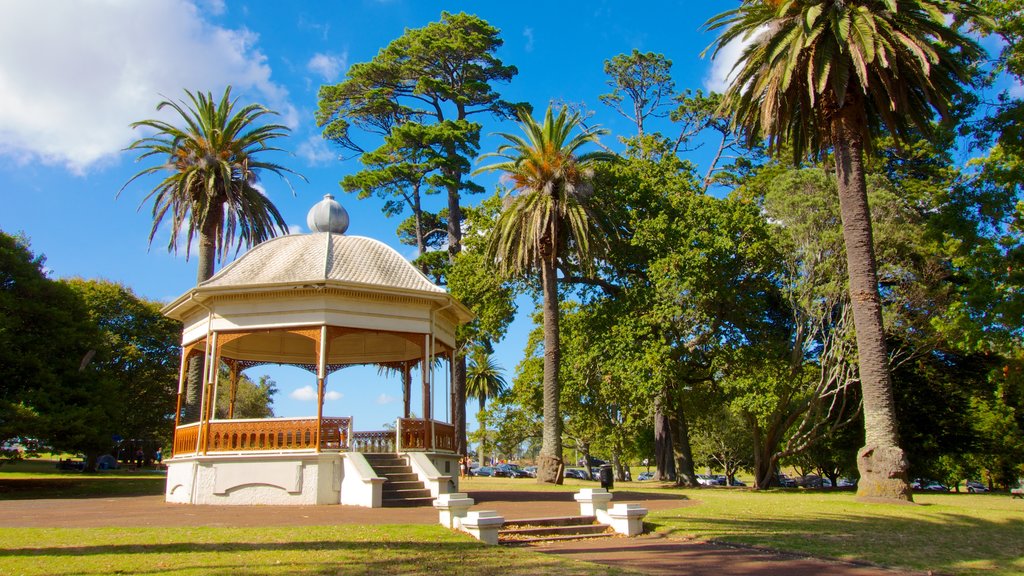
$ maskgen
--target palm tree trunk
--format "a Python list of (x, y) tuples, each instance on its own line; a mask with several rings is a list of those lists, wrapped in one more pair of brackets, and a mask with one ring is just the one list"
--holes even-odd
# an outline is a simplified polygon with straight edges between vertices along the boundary
[(468, 455), (467, 447), (468, 443), (467, 439), (466, 404), (467, 395), (466, 390), (467, 361), (465, 355), (459, 352), (463, 347), (457, 342), (456, 350), (453, 354), (454, 358), (452, 377), (453, 426), (455, 427), (456, 439), (456, 453), (462, 456)]
[(559, 312), (555, 258), (554, 254), (542, 254), (541, 275), (543, 298), (544, 364), (543, 373), (543, 423), (542, 446), (539, 456), (537, 482), (563, 484), (564, 465), (562, 461), (562, 422), (559, 409), (560, 395), (559, 369), (560, 365)]
[(890, 377), (877, 276), (877, 267), (873, 244), (872, 227), (867, 199), (863, 162), (862, 127), (866, 121), (861, 100), (852, 93), (832, 121), (833, 137), (844, 240), (846, 246), (849, 286), (857, 339), (859, 372), (863, 397), (863, 409), (865, 425), (865, 445), (858, 453), (858, 467), (860, 474), (858, 498), (912, 501), (907, 478), (907, 460), (899, 444), (895, 408)]
[[(223, 213), (222, 205), (210, 207), (210, 212), (200, 232), (198, 243), (197, 285), (208, 280), (214, 275), (216, 255), (216, 239)], [(201, 410), (200, 406), (201, 398), (202, 375), (204, 371), (205, 354), (196, 354), (189, 358), (187, 370), (185, 396), (182, 408), (181, 421), (185, 423), (199, 422)]]

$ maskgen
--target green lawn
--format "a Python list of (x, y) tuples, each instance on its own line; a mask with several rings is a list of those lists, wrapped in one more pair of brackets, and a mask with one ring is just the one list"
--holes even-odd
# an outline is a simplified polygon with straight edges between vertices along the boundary
[(1024, 574), (1024, 500), (1013, 500), (1006, 494), (915, 494), (916, 505), (886, 505), (857, 503), (852, 492), (755, 491), (722, 489), (684, 490), (690, 498), (700, 503), (696, 506), (650, 514), (647, 521), (656, 529), (672, 536), (709, 539), (804, 553), (815, 556), (869, 562), (889, 566), (958, 574), (1015, 575)]
[[(489, 548), (464, 535), (433, 526), (345, 526), (330, 527), (25, 529), (0, 528), (0, 574), (80, 574), (143, 573), (248, 575), (253, 574), (470, 574), (532, 575), (570, 573), (619, 574), (603, 566), (577, 565), (525, 549)], [(690, 500), (689, 507), (651, 513), (647, 525), (672, 537), (706, 539), (910, 569), (950, 574), (1007, 576), (1024, 573), (1024, 502), (1002, 494), (915, 494), (916, 505), (858, 504), (852, 492), (777, 490), (763, 492), (725, 488), (678, 490), (647, 482), (616, 483), (616, 489), (680, 492)], [(81, 498), (162, 493), (163, 476), (150, 472), (119, 472), (90, 475), (57, 471), (51, 464), (27, 462), (0, 467), (0, 498)], [(565, 486), (545, 486), (528, 479), (472, 478), (463, 481), (462, 490), (573, 491), (598, 484), (569, 479)]]
[(330, 574), (361, 575), (397, 574), (434, 576), (447, 574), (529, 576), (544, 574), (629, 574), (602, 566), (563, 559), (523, 549), (487, 546), (470, 537), (436, 526), (343, 525), (330, 527), (196, 528), (0, 529), (0, 574), (32, 576), (135, 574), (155, 573), (178, 576), (220, 575), (231, 576), (268, 575), (323, 575)]
[(0, 466), (0, 500), (54, 498), (75, 498), (154, 495), (164, 493), (165, 474), (154, 470), (128, 471), (115, 470), (87, 474), (77, 471), (59, 471), (55, 462), (47, 460), (24, 460)]

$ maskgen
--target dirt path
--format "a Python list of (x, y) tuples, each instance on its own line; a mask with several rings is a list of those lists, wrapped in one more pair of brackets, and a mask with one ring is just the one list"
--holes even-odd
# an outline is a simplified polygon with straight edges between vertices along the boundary
[[(80, 498), (0, 501), (0, 527), (206, 526), (247, 527), (275, 525), (284, 526), (350, 524), (430, 524), (438, 521), (434, 508), (399, 508), (371, 509), (349, 506), (201, 506), (164, 503), (162, 496), (135, 496), (114, 498)], [(726, 576), (783, 574), (797, 576), (827, 575), (846, 576), (894, 576), (892, 571), (691, 540), (669, 539), (656, 534), (641, 537), (583, 541), (533, 546), (532, 550), (658, 575)], [(507, 519), (535, 518), (578, 514), (579, 510), (570, 493), (506, 491), (474, 491), (469, 493), (476, 501), (475, 509), (495, 509)], [(616, 502), (636, 502), (653, 511), (697, 505), (694, 501), (674, 495), (615, 491)]]

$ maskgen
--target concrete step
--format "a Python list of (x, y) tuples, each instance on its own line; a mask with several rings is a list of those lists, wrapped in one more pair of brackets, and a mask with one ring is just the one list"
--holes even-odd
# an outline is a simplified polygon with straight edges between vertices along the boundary
[(381, 494), (383, 499), (407, 499), (432, 498), (430, 490), (425, 488), (388, 489), (386, 484)]
[(600, 538), (615, 536), (615, 532), (607, 524), (598, 524), (592, 516), (569, 516), (567, 517), (554, 517), (510, 520), (505, 522), (499, 533), (499, 543), (509, 545), (520, 545), (540, 542)]
[(519, 526), (571, 526), (592, 525), (596, 523), (595, 516), (566, 516), (564, 517), (549, 517), (522, 519), (506, 520), (503, 527), (507, 529), (512, 529)]
[(395, 482), (404, 482), (419, 481), (419, 476), (414, 473), (411, 472), (407, 473), (390, 473), (386, 474), (386, 478), (390, 481)]
[(428, 492), (428, 497), (391, 499), (382, 498), (382, 507), (410, 507), (431, 506), (435, 498), (429, 496), (429, 490)]
[(421, 490), (426, 488), (423, 483), (419, 481), (412, 481), (394, 482), (389, 479), (384, 483), (383, 490), (385, 493), (390, 492), (394, 492), (408, 490)]
[(406, 465), (384, 466), (375, 465), (371, 466), (378, 475), (387, 476), (395, 474), (412, 474), (413, 472), (411, 467)]

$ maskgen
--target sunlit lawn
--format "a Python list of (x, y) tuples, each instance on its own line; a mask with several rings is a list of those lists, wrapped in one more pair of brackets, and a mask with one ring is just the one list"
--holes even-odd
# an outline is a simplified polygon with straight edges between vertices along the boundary
[(648, 519), (658, 530), (675, 537), (695, 537), (804, 553), (815, 556), (869, 562), (889, 566), (956, 574), (1024, 575), (1024, 501), (1011, 499), (1007, 494), (915, 494), (916, 505), (886, 505), (857, 503), (852, 492), (769, 491), (762, 493), (745, 490), (704, 489), (684, 491), (689, 497), (700, 502), (697, 506), (651, 514)]
[[(90, 574), (131, 573), (210, 574), (508, 574), (619, 573), (601, 566), (576, 565), (528, 550), (486, 547), (468, 537), (434, 526), (344, 526), (325, 527), (187, 528), (0, 529), (0, 574)], [(616, 491), (648, 490), (683, 494), (692, 502), (688, 507), (651, 513), (647, 525), (674, 538), (715, 540), (894, 567), (951, 574), (1024, 575), (1024, 502), (1002, 494), (915, 494), (916, 505), (858, 504), (852, 492), (777, 490), (764, 492), (725, 488), (679, 490), (650, 482), (616, 483)], [(150, 472), (119, 472), (88, 475), (76, 472), (59, 472), (51, 465), (22, 463), (0, 467), (0, 499), (105, 497), (162, 493), (163, 476)], [(564, 486), (545, 486), (528, 479), (471, 478), (462, 480), (461, 491), (506, 490), (575, 492), (583, 487), (597, 487), (596, 482), (569, 479)]]
[(341, 525), (328, 527), (182, 528), (0, 529), (0, 574), (13, 576), (141, 574), (154, 573), (178, 576), (195, 575), (315, 575), (334, 574), (357, 575), (401, 574), (434, 576), (447, 574), (533, 576), (540, 574), (631, 574), (597, 565), (571, 561), (518, 548), (492, 547), (438, 526)]

